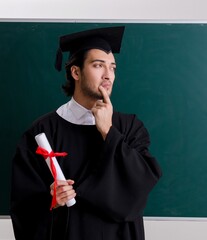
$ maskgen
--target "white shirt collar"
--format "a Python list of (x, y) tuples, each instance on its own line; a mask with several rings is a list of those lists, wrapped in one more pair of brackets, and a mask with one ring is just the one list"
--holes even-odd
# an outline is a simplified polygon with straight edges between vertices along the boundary
[(92, 113), (92, 112), (76, 102), (73, 97), (72, 97), (70, 101), (63, 105), (58, 108), (56, 112), (57, 112), (57, 114), (66, 120), (70, 122), (75, 124), (88, 125), (95, 125), (95, 119)]

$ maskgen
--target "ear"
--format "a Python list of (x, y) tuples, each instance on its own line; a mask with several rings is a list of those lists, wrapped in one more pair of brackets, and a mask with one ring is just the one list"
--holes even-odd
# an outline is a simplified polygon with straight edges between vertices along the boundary
[(76, 80), (79, 80), (80, 76), (80, 68), (77, 66), (73, 65), (71, 68), (71, 73), (72, 77)]

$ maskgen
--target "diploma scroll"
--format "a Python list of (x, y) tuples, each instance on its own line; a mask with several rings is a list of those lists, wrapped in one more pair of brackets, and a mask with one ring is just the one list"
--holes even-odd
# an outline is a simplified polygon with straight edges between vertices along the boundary
[[(38, 145), (39, 146), (49, 152), (49, 153), (52, 152), (51, 146), (50, 145), (45, 134), (46, 133), (41, 133), (37, 135), (36, 134), (35, 139)], [(57, 175), (57, 180), (66, 180), (64, 175), (60, 167), (56, 158), (57, 157), (52, 157), (53, 162), (56, 169)], [(75, 204), (76, 202), (75, 198), (74, 198), (70, 200), (65, 204), (69, 207)], [(46, 160), (46, 162), (52, 174), (52, 172), (50, 164), (50, 160), (49, 156)]]

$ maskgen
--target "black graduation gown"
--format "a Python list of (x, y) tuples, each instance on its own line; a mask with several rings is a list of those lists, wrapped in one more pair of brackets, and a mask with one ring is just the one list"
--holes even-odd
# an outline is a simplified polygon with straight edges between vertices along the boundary
[[(95, 126), (73, 124), (60, 117), (56, 112), (52, 112), (37, 120), (30, 129), (26, 131), (19, 142), (13, 162), (12, 173), (11, 216), (16, 240), (47, 240), (51, 239), (62, 240), (144, 240), (143, 220), (142, 215), (149, 193), (161, 176), (161, 171), (156, 161), (150, 154), (148, 150), (149, 142), (149, 135), (142, 122), (137, 119), (135, 115), (113, 113), (113, 124), (104, 142)], [(73, 179), (75, 183), (74, 187), (77, 193), (75, 205), (69, 208), (65, 206), (50, 210), (51, 199), (50, 188), (53, 178), (43, 157), (35, 153), (37, 146), (34, 136), (44, 131), (54, 152), (68, 152), (67, 157), (57, 157), (66, 179)]]

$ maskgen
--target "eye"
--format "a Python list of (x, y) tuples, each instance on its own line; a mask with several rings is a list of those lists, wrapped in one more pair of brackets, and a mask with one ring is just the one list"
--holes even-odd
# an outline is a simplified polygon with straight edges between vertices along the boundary
[(98, 63), (94, 64), (94, 67), (97, 68), (101, 68), (102, 66), (102, 64), (101, 63)]

